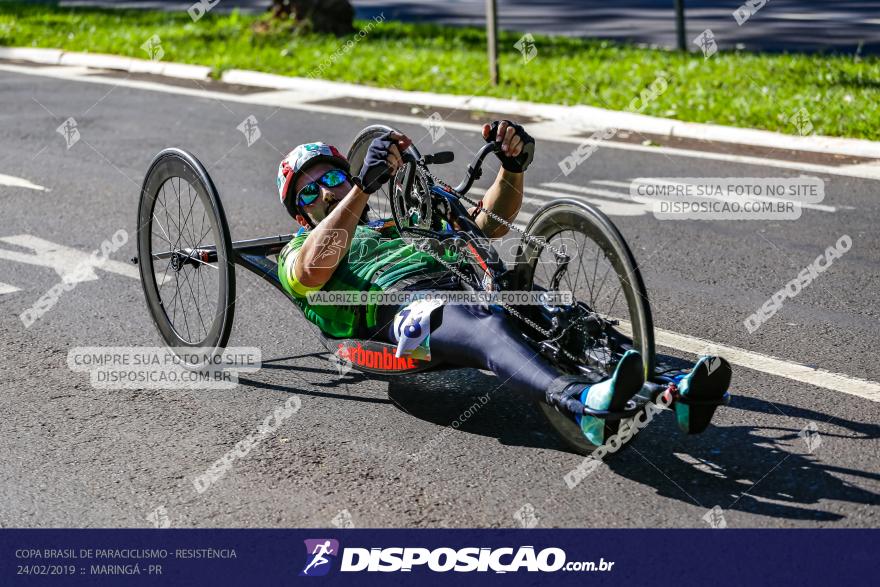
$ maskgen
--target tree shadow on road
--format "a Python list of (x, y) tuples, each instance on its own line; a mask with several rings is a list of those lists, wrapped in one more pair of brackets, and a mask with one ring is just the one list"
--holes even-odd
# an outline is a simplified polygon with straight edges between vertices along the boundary
[(388, 378), (388, 396), (397, 407), (414, 417), (445, 427), (453, 427), (458, 432), (497, 438), (504, 445), (565, 450), (564, 446), (529, 399), (520, 394), (503, 387), (495, 376), (475, 369), (463, 368), (446, 371), (430, 371)]
[[(868, 484), (878, 485), (880, 474), (838, 464), (854, 451), (866, 450), (860, 444), (880, 437), (880, 425), (848, 420), (814, 410), (737, 395), (727, 409), (740, 412), (732, 419), (746, 424), (714, 426), (699, 436), (681, 435), (670, 413), (661, 414), (626, 448), (606, 459), (608, 468), (615, 474), (654, 489), (659, 496), (677, 500), (708, 510), (717, 505), (727, 512), (728, 524), (736, 525), (735, 511), (781, 519), (826, 522), (845, 520), (847, 516), (829, 508), (844, 509), (838, 504), (823, 504), (823, 501), (873, 505), (880, 501), (879, 494), (841, 478), (847, 475)], [(503, 445), (555, 450), (575, 468), (581, 457), (570, 454), (529, 398), (504, 388), (494, 375), (474, 369), (457, 369), (381, 377), (352, 371), (340, 377), (327, 360), (328, 352), (319, 352), (264, 361), (263, 368), (297, 371), (300, 380), (316, 387), (335, 388), (377, 379), (388, 383), (388, 400), (290, 388), (291, 392), (358, 401), (390, 403), (411, 416), (445, 427), (453, 427), (457, 434), (473, 434), (497, 439)], [(822, 443), (810, 453), (801, 432), (808, 422), (818, 423)], [(246, 384), (281, 390), (278, 385), (247, 380)], [(575, 490), (589, 491), (589, 476)], [(318, 366), (302, 365), (310, 359), (320, 359)], [(701, 525), (702, 519), (684, 521), (684, 525)], [(444, 450), (441, 443), (433, 450)]]
[[(848, 441), (847, 450), (860, 451), (858, 443), (879, 438), (880, 426), (833, 417), (817, 411), (784, 404), (775, 404), (759, 399), (736, 396), (728, 409), (780, 416), (781, 425), (743, 425), (712, 427), (701, 435), (687, 436), (680, 433), (670, 412), (659, 415), (629, 447), (606, 459), (609, 469), (620, 476), (653, 488), (662, 497), (679, 500), (708, 510), (717, 505), (726, 511), (740, 511), (781, 519), (828, 522), (846, 519), (844, 514), (829, 510), (823, 501), (873, 505), (880, 501), (878, 494), (840, 478), (844, 474), (875, 485), (880, 479), (880, 474), (834, 464), (841, 459), (831, 441)], [(413, 416), (443, 426), (453, 426), (458, 432), (496, 438), (503, 444), (568, 452), (530, 400), (500, 387), (496, 377), (470, 368), (438, 373), (423, 373), (392, 378), (387, 392), (396, 406)], [(809, 421), (818, 422), (823, 443), (810, 454), (800, 432)], [(855, 436), (828, 431), (835, 426), (854, 432)], [(702, 519), (685, 521), (685, 525), (701, 525)], [(488, 393), (492, 400), (482, 404), (480, 398)], [(589, 478), (585, 479), (583, 489), (589, 491)], [(734, 526), (736, 520), (728, 513), (729, 523)]]
[[(291, 374), (296, 386), (258, 381), (252, 378), (239, 377), (239, 383), (254, 387), (274, 390), (332, 399), (347, 400), (369, 403), (392, 403), (389, 399), (357, 395), (303, 389), (302, 382), (310, 386), (333, 389), (346, 389), (346, 386), (362, 383), (369, 378), (366, 374), (354, 370), (341, 374), (328, 362), (329, 353), (325, 351), (299, 355), (262, 360), (261, 369), (283, 371)], [(303, 359), (314, 359), (316, 358), (324, 359), (318, 367), (305, 365)]]
[[(880, 426), (833, 417), (823, 413), (785, 404), (775, 404), (759, 399), (736, 396), (729, 408), (778, 416), (787, 424), (794, 420), (795, 425), (745, 425), (712, 427), (699, 436), (687, 436), (680, 434), (671, 418), (662, 418), (644, 430), (644, 437), (607, 463), (614, 473), (654, 488), (659, 495), (693, 504), (708, 510), (716, 506), (726, 511), (739, 511), (782, 519), (827, 522), (843, 520), (847, 516), (831, 510), (823, 501), (875, 505), (880, 495), (843, 479), (839, 475), (847, 475), (875, 485), (880, 481), (880, 475), (856, 468), (834, 465), (844, 455), (839, 451), (840, 439), (852, 441), (846, 451), (859, 451), (858, 443), (878, 437)], [(819, 423), (818, 446), (810, 446), (802, 431), (809, 422)], [(827, 432), (833, 426), (856, 432), (857, 436)], [(835, 503), (832, 508), (843, 509)]]

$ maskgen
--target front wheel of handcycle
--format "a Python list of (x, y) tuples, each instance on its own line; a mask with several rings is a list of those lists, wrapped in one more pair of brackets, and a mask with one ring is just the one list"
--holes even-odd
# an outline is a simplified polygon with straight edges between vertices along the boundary
[(216, 189), (206, 170), (196, 157), (181, 149), (169, 148), (160, 152), (154, 159), (145, 177), (139, 202), (137, 238), (138, 261), (142, 285), (149, 311), (162, 339), (186, 368), (195, 369), (205, 368), (220, 354), (228, 341), (234, 317), (235, 281), (232, 244), (224, 212)]
[[(562, 362), (572, 374), (585, 373), (596, 379), (604, 379), (613, 374), (619, 360), (627, 350), (634, 349), (641, 354), (647, 380), (654, 370), (654, 343), (652, 319), (646, 289), (634, 258), (624, 238), (609, 218), (592, 206), (575, 200), (561, 199), (545, 205), (531, 219), (525, 231), (535, 240), (522, 239), (516, 259), (517, 280), (525, 290), (571, 291), (575, 303), (571, 305), (538, 307), (539, 312), (566, 320), (567, 329), (550, 342), (560, 348)], [(589, 454), (595, 449), (573, 421), (544, 402), (538, 403), (551, 425), (569, 447), (581, 454)], [(533, 334), (540, 343), (542, 336)]]

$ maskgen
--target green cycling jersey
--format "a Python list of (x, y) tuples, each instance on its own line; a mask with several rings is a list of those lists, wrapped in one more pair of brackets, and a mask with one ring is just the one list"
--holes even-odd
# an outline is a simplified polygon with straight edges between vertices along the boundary
[[(295, 257), (310, 232), (302, 228), (279, 254), (278, 275), (284, 289), (303, 311), (307, 319), (318, 326), (325, 336), (333, 338), (349, 338), (357, 336), (376, 325), (376, 308), (374, 304), (350, 306), (311, 304), (307, 298), (307, 293), (318, 290), (337, 292), (380, 292), (393, 290), (404, 281), (411, 282), (413, 278), (437, 277), (449, 271), (430, 254), (420, 251), (402, 239), (393, 221), (381, 221), (357, 226), (349, 251), (342, 259), (328, 282), (320, 287), (308, 287), (299, 282), (293, 272)], [(441, 258), (448, 263), (458, 263), (462, 257), (448, 250)]]

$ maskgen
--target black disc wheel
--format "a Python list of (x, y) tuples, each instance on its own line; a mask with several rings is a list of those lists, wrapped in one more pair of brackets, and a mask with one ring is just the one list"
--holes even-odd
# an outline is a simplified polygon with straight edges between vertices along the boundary
[(159, 153), (153, 161), (144, 179), (139, 206), (137, 238), (139, 270), (149, 311), (163, 341), (180, 358), (183, 365), (192, 368), (203, 367), (222, 351), (228, 340), (233, 322), (235, 298), (235, 282), (232, 245), (227, 223), (217, 191), (204, 167), (193, 155), (180, 149), (168, 148)]

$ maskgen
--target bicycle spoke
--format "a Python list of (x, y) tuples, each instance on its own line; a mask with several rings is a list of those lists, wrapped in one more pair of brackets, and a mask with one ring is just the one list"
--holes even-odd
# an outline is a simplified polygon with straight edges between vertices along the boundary
[(175, 280), (177, 283), (176, 291), (175, 295), (173, 299), (174, 303), (173, 308), (172, 327), (177, 331), (176, 324), (176, 318), (177, 306), (179, 303), (179, 294), (178, 296), (180, 290), (179, 285), (179, 277), (177, 273), (175, 273)]
[[(594, 269), (592, 277), (591, 284), (595, 284), (599, 258), (599, 250), (597, 252), (594, 265)], [(594, 294), (591, 286), (591, 307), (595, 302)]]
[[(196, 290), (205, 293), (204, 304), (206, 305), (202, 306), (206, 309), (206, 314), (208, 314), (209, 318), (213, 315), (213, 312), (210, 314), (207, 313), (208, 304), (210, 300), (209, 300), (206, 289), (204, 285), (204, 279), (201, 271), (197, 267), (195, 276), (196, 282)], [(208, 330), (205, 326), (205, 338), (209, 337), (208, 336)], [(201, 290), (199, 289), (199, 285), (201, 285)]]
[[(571, 280), (568, 269), (568, 266), (566, 265), (563, 276), (565, 277), (569, 287), (569, 292), (570, 290), (574, 296), (575, 294), (575, 288), (573, 288), (571, 284)], [(567, 250), (566, 252), (566, 256), (568, 254)]]
[[(178, 225), (174, 223), (173, 219), (169, 216), (169, 212), (166, 205), (167, 198), (165, 198), (166, 201), (159, 201), (157, 197), (156, 202), (161, 204), (165, 212), (166, 218), (166, 224), (168, 225), (169, 231), (172, 226), (177, 229), (178, 239), (174, 239), (175, 241), (179, 240), (180, 229)], [(165, 194), (165, 184), (162, 185), (162, 192), (164, 198)]]
[[(192, 222), (190, 229), (190, 233), (193, 239), (193, 247), (197, 246), (197, 243), (195, 239), (196, 228), (195, 227), (195, 222)], [(192, 196), (191, 203), (191, 208), (193, 208), (196, 201), (200, 201), (197, 193)], [(192, 185), (187, 181), (188, 194), (192, 195)], [(203, 212), (204, 214), (204, 207)]]
[[(169, 259), (164, 270), (161, 280), (157, 282), (158, 288), (160, 291), (162, 286), (166, 282), (167, 272), (170, 267), (171, 261), (170, 256)], [(162, 229), (161, 223), (155, 213), (155, 202), (158, 201), (158, 195), (154, 202), (152, 217)], [(167, 239), (162, 239), (167, 241), (169, 245), (173, 246), (170, 240), (170, 235), (166, 232)], [(155, 259), (152, 262), (154, 278), (156, 274), (155, 267)], [(163, 238), (162, 236), (155, 233), (151, 229), (151, 235)], [(151, 251), (152, 249), (152, 242), (151, 240)], [(163, 185), (163, 191), (164, 189), (164, 183)], [(167, 216), (167, 210), (166, 212), (166, 218)]]
[[(204, 321), (201, 315), (198, 299), (197, 301), (192, 284), (188, 274), (186, 273), (185, 268), (180, 271), (182, 271), (187, 284), (189, 288), (196, 312), (200, 322), (207, 336), (207, 329), (204, 325)], [(191, 340), (188, 342), (196, 342)]]
[[(578, 281), (581, 274), (581, 271), (583, 267), (583, 259), (585, 251), (581, 248), (579, 243), (578, 247), (578, 251), (579, 257), (578, 268), (576, 272), (575, 279), (576, 283)], [(590, 284), (587, 282), (587, 286), (589, 289)], [(586, 246), (586, 241), (584, 244), (584, 249)]]
[[(199, 194), (188, 181), (178, 176), (169, 178), (162, 184), (161, 189), (155, 196), (154, 203), (161, 205), (165, 216), (165, 226), (154, 211), (151, 217), (162, 233), (151, 232), (151, 236), (167, 244), (172, 254), (164, 268), (154, 266), (154, 272), (158, 277), (158, 269), (163, 270), (157, 288), (161, 302), (163, 288), (169, 281), (169, 270), (174, 272), (174, 294), (163, 305), (166, 309), (166, 316), (170, 314), (171, 326), (179, 334), (186, 330), (186, 340), (193, 344), (193, 329), (200, 326), (206, 338), (210, 331), (202, 312), (202, 305), (212, 303), (204, 277), (198, 269), (204, 265), (219, 271), (219, 267), (203, 261), (198, 256), (198, 248), (212, 230), (206, 207), (202, 205)], [(174, 254), (180, 253), (182, 246), (188, 249), (188, 255), (177, 257), (181, 267), (176, 270), (171, 269)], [(175, 206), (169, 206), (168, 183), (177, 202)], [(197, 201), (202, 209), (201, 219), (197, 220), (198, 214), (195, 209)], [(189, 291), (189, 296), (181, 296), (184, 284)], [(181, 330), (177, 317), (179, 311), (184, 326)], [(198, 317), (198, 324), (190, 325), (190, 318)], [(176, 219), (172, 215), (172, 207), (176, 207)], [(193, 312), (193, 305), (197, 316), (190, 316)], [(186, 182), (186, 195), (182, 189)], [(189, 275), (193, 271), (197, 271), (196, 275)]]
[(194, 257), (187, 257), (189, 263), (189, 261), (194, 262), (200, 265), (201, 265), (212, 268), (219, 271), (219, 268), (215, 265), (203, 261)]
[(612, 318), (612, 312), (611, 312), (615, 305), (618, 297), (623, 288), (620, 284), (616, 291), (610, 307), (609, 307), (607, 316)]
[(597, 291), (601, 292), (604, 285), (607, 280), (609, 272), (613, 269), (613, 267), (609, 261), (608, 269), (606, 269), (603, 279)]
[(208, 292), (204, 282), (205, 280), (204, 276), (199, 271), (199, 283), (200, 283), (202, 287), (202, 291), (204, 292), (206, 301), (207, 302), (211, 300), (211, 297)]
[(164, 236), (151, 231), (151, 236), (154, 236), (161, 239), (169, 244), (169, 245), (172, 244), (170, 240), (166, 239)]

